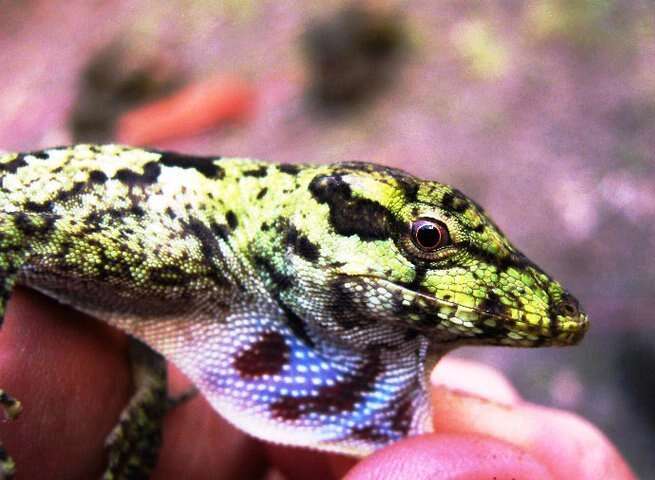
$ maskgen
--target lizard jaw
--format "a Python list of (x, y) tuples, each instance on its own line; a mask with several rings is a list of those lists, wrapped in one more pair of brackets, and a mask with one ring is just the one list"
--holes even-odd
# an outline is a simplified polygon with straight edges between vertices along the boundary
[(515, 307), (509, 307), (506, 315), (490, 309), (469, 306), (447, 299), (441, 298), (429, 293), (416, 291), (408, 287), (380, 277), (367, 275), (359, 277), (388, 291), (395, 300), (394, 311), (397, 318), (417, 330), (438, 341), (455, 342), (465, 345), (478, 344), (502, 345), (527, 347), (536, 346), (562, 346), (575, 345), (581, 341), (589, 327), (588, 317), (580, 308), (574, 298), (567, 294), (566, 301), (557, 301), (554, 307), (549, 309), (549, 315), (540, 316)]

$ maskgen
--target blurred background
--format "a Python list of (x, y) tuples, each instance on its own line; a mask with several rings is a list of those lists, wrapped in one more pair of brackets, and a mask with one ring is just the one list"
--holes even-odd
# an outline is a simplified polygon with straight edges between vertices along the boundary
[(453, 184), (482, 204), (521, 250), (570, 289), (588, 311), (593, 328), (578, 348), (531, 350), (491, 348), (462, 349), (454, 354), (496, 365), (508, 375), (528, 400), (578, 412), (596, 424), (616, 443), (641, 478), (655, 478), (655, 122), (655, 5), (649, 0), (501, 0), (494, 2), (439, 0), (347, 2), (337, 0), (309, 2), (242, 0), (99, 1), (0, 0), (0, 150), (26, 150), (84, 141), (111, 141), (198, 153), (255, 157), (280, 162), (325, 162), (367, 160), (403, 168), (416, 175)]

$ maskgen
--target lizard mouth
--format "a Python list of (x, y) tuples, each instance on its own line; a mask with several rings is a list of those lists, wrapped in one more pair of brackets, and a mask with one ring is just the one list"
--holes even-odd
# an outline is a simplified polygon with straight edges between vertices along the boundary
[(380, 277), (367, 276), (376, 286), (389, 292), (395, 300), (395, 311), (399, 319), (429, 336), (449, 341), (458, 341), (465, 344), (483, 344), (529, 346), (552, 345), (572, 345), (578, 343), (583, 337), (589, 326), (587, 315), (583, 312), (574, 298), (567, 294), (547, 307), (547, 314), (536, 314), (514, 306), (508, 306), (496, 301), (483, 301), (477, 306), (464, 305), (447, 298), (440, 298), (432, 294), (415, 290)]

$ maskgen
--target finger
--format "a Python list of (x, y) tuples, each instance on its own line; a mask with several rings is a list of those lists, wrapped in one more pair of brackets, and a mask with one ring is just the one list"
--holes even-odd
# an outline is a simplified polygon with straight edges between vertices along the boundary
[(511, 405), (521, 400), (520, 395), (506, 378), (496, 369), (480, 363), (455, 357), (445, 357), (436, 365), (431, 374), (431, 384), (444, 386), (451, 390), (464, 392), (501, 403)]
[(9, 303), (4, 325), (0, 335), (0, 384), (24, 403), (23, 414), (14, 422), (1, 424), (0, 435), (6, 447), (17, 463), (18, 478), (74, 478), (98, 478), (105, 462), (103, 447), (104, 438), (113, 426), (130, 394), (130, 382), (126, 340), (105, 325), (95, 322), (44, 297), (23, 289), (15, 289)]
[[(125, 336), (109, 327), (31, 291), (18, 288), (13, 294), (7, 313), (5, 326), (0, 334), (0, 385), (24, 403), (24, 413), (16, 422), (2, 424), (0, 437), (17, 463), (19, 478), (42, 478), (45, 471), (49, 478), (97, 478), (106, 465), (105, 438), (116, 422), (131, 393), (131, 380)], [(257, 443), (228, 425), (199, 397), (173, 410), (165, 420), (163, 446), (155, 478), (254, 478), (266, 468), (262, 451)], [(184, 381), (178, 371), (170, 377), (174, 388)]]
[(527, 452), (539, 461), (546, 465), (555, 478), (574, 478), (583, 480), (600, 478), (631, 479), (635, 478), (627, 465), (616, 450), (602, 433), (580, 417), (565, 412), (520, 402), (513, 405), (502, 404), (465, 393), (450, 390), (441, 386), (435, 386), (433, 390), (433, 402), (435, 413), (435, 430), (440, 433), (450, 434), (483, 435), (507, 442)]
[[(507, 480), (521, 478), (527, 478), (537, 480), (548, 480), (554, 478), (542, 464), (524, 451), (516, 447), (495, 439), (471, 435), (443, 434), (429, 434), (405, 439), (375, 453), (356, 465), (346, 476), (344, 480), (383, 480), (388, 479), (435, 480), (475, 480), (488, 479)], [(574, 477), (556, 477), (560, 478), (576, 478)]]

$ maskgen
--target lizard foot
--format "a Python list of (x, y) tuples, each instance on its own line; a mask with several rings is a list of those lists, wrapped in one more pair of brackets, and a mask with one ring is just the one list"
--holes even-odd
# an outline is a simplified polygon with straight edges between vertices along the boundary
[(105, 444), (109, 457), (108, 467), (103, 476), (103, 480), (128, 480), (147, 479), (156, 464), (161, 440), (162, 424), (164, 416), (168, 409), (165, 362), (163, 358), (138, 341), (133, 340), (131, 344), (131, 357), (134, 381), (136, 390), (128, 405), (124, 409), (117, 424), (108, 436)]

